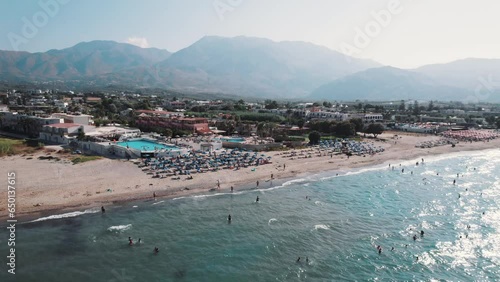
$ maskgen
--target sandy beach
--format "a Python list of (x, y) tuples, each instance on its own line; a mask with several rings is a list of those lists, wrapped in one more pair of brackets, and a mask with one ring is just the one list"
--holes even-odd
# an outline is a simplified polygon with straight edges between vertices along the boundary
[[(175, 197), (201, 193), (210, 193), (209, 190), (217, 187), (217, 181), (220, 180), (220, 192), (228, 192), (233, 185), (235, 190), (252, 187), (259, 181), (261, 188), (272, 175), (278, 180), (296, 177), (306, 174), (349, 169), (388, 163), (398, 164), (398, 160), (419, 160), (428, 156), (456, 152), (500, 148), (500, 138), (487, 142), (461, 142), (454, 147), (450, 145), (428, 148), (416, 148), (415, 145), (424, 141), (437, 140), (441, 137), (409, 134), (398, 132), (387, 132), (375, 139), (364, 139), (385, 148), (385, 152), (369, 156), (357, 156), (333, 155), (327, 154), (319, 157), (316, 149), (311, 153), (312, 157), (302, 159), (286, 157), (286, 152), (269, 152), (265, 154), (272, 157), (272, 164), (259, 166), (254, 170), (250, 167), (235, 171), (228, 169), (200, 174), (193, 174), (193, 179), (188, 181), (184, 175), (179, 181), (169, 178), (153, 178), (138, 168), (134, 161), (103, 159), (74, 165), (66, 160), (57, 161), (41, 160), (37, 157), (47, 153), (41, 153), (30, 156), (22, 156), (4, 157), (0, 159), (0, 172), (4, 177), (7, 184), (7, 173), (14, 171), (16, 175), (16, 217), (21, 218), (33, 218), (70, 211), (107, 206), (124, 202), (152, 198), (154, 191), (158, 197)], [(5, 218), (7, 214), (7, 189), (3, 189), (0, 199), (0, 217)], [(394, 139), (394, 134), (398, 134), (400, 138)], [(385, 143), (379, 139), (386, 139)], [(285, 163), (286, 169), (282, 170)]]

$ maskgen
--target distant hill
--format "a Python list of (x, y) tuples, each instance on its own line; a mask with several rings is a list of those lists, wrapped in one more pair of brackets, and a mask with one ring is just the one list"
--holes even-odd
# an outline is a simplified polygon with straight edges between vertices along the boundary
[(373, 68), (338, 79), (324, 85), (312, 92), (310, 98), (318, 100), (324, 99), (329, 100), (339, 100), (344, 101), (360, 99), (361, 100), (397, 100), (406, 99), (445, 100), (456, 100), (465, 99), (470, 92), (463, 89), (447, 86), (440, 85), (432, 79), (422, 74), (411, 71), (390, 67), (383, 67), (379, 68)]
[(377, 62), (349, 57), (328, 48), (304, 42), (285, 41), (277, 42), (267, 39), (241, 36), (229, 38), (207, 35), (190, 46), (172, 54), (167, 51), (154, 48), (142, 48), (129, 44), (110, 41), (99, 41), (83, 42), (69, 48), (38, 53), (0, 51), (0, 79), (1, 83), (38, 84), (50, 83), (59, 87), (67, 86), (73, 89), (120, 88), (143, 89), (147, 88), (164, 89), (186, 93), (217, 93), (221, 95), (234, 95), (263, 98), (303, 98), (341, 100), (379, 100), (420, 99), (478, 101), (500, 101), (500, 59), (465, 59), (446, 64), (430, 65), (411, 70), (383, 67)]
[(381, 66), (376, 62), (346, 57), (342, 54), (327, 48), (304, 42), (275, 42), (267, 39), (246, 37), (239, 37), (229, 38), (209, 36), (201, 39), (190, 46), (175, 53), (166, 60), (160, 63), (161, 76), (168, 85), (175, 88), (221, 91), (244, 95), (267, 96), (271, 95), (285, 98), (304, 97), (321, 84), (336, 78), (372, 67)]
[(433, 79), (440, 82), (441, 84), (458, 87), (474, 90), (479, 85), (491, 86), (493, 88), (500, 89), (500, 59), (484, 59), (470, 58), (468, 59), (459, 60), (444, 64), (436, 64), (423, 66), (414, 70), (416, 72), (424, 74)]
[(85, 77), (110, 73), (132, 68), (139, 67), (149, 66), (164, 60), (170, 56), (170, 52), (154, 48), (142, 48), (129, 44), (110, 41), (93, 41), (80, 43), (72, 47), (60, 50), (52, 50), (42, 53), (14, 52), (15, 51), (0, 51), (0, 77), (10, 79), (16, 78), (30, 80), (50, 80), (81, 79)]

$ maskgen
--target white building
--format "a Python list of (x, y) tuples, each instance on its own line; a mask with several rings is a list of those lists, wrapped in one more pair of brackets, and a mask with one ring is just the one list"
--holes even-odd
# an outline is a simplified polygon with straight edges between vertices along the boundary
[(91, 115), (87, 115), (83, 114), (79, 115), (75, 115), (62, 113), (55, 113), (51, 115), (53, 116), (51, 117), (62, 119), (64, 120), (64, 123), (72, 123), (84, 125), (89, 125), (93, 124), (92, 117)]

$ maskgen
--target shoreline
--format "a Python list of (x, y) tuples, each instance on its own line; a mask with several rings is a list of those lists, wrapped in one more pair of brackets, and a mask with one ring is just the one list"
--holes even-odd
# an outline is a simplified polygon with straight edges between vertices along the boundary
[[(256, 180), (263, 184), (257, 189), (266, 189), (281, 185), (288, 181), (306, 176), (322, 174), (330, 172), (347, 172), (356, 169), (373, 167), (392, 162), (396, 163), (424, 157), (496, 149), (500, 148), (500, 139), (495, 139), (488, 142), (460, 143), (454, 148), (447, 146), (421, 149), (413, 146), (420, 141), (439, 139), (435, 136), (415, 136), (397, 132), (401, 139), (390, 139), (394, 132), (381, 135), (387, 142), (371, 139), (364, 140), (384, 147), (387, 151), (371, 156), (353, 156), (348, 159), (345, 155), (325, 156), (291, 160), (282, 157), (282, 152), (268, 152), (272, 157), (272, 164), (258, 166), (254, 172), (249, 168), (233, 171), (224, 170), (194, 175), (194, 180), (153, 179), (130, 161), (104, 159), (76, 165), (35, 159), (28, 160), (18, 156), (0, 158), (1, 167), (0, 172), (4, 175), (10, 171), (16, 171), (18, 175), (16, 198), (16, 219), (22, 224), (39, 218), (104, 207), (119, 207), (129, 203), (153, 199), (153, 192), (155, 192), (158, 200), (166, 200), (183, 197), (221, 193), (230, 193), (230, 186), (234, 186), (234, 192), (249, 191), (254, 190)], [(0, 220), (7, 219), (7, 194), (5, 191), (0, 201)], [(272, 173), (274, 174), (273, 186), (263, 188)], [(210, 192), (216, 185), (217, 180), (221, 180), (221, 189)], [(286, 163), (286, 171), (277, 169)]]

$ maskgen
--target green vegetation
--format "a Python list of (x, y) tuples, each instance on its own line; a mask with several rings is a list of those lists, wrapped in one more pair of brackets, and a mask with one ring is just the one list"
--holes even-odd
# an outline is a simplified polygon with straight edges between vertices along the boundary
[(21, 140), (17, 140), (2, 138), (0, 138), (0, 156), (12, 155), (17, 154), (17, 149), (18, 147), (23, 145)]
[(384, 130), (384, 126), (383, 125), (378, 123), (373, 123), (375, 124), (369, 124), (367, 128), (364, 131), (364, 132), (369, 134), (373, 134), (375, 138), (380, 134), (382, 134)]
[(320, 133), (316, 131), (312, 131), (309, 135), (308, 137), (310, 142), (310, 144), (314, 145), (319, 143), (319, 142), (321, 138), (321, 137)]
[(72, 163), (75, 164), (82, 163), (90, 161), (97, 160), (103, 158), (100, 156), (79, 156), (71, 159)]
[(37, 150), (43, 147), (43, 145), (39, 144), (38, 142), (36, 146), (30, 146), (26, 141), (15, 139), (4, 138), (0, 138), (0, 157), (7, 156), (7, 155), (26, 154), (31, 154), (35, 152)]

